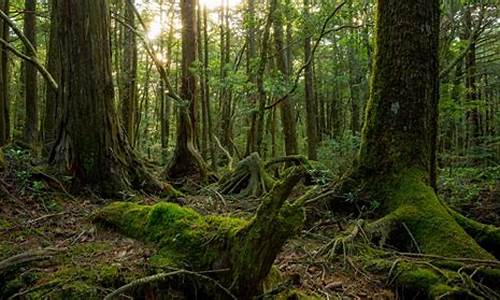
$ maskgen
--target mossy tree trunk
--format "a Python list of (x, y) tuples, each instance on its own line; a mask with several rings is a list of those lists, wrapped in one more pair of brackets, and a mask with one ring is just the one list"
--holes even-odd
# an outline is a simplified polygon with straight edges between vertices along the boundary
[(131, 148), (125, 136), (118, 125), (118, 119), (114, 106), (114, 89), (111, 72), (111, 55), (109, 38), (110, 22), (108, 0), (54, 0), (54, 32), (60, 48), (61, 72), (58, 95), (62, 105), (56, 140), (50, 156), (51, 163), (61, 171), (74, 177), (76, 187), (89, 186), (104, 195), (115, 195), (119, 192), (131, 188), (143, 189), (149, 192), (159, 192), (165, 187), (150, 175)]
[(179, 113), (177, 131), (176, 148), (172, 159), (167, 167), (166, 173), (167, 177), (173, 179), (193, 175), (198, 175), (205, 179), (207, 172), (207, 168), (203, 159), (196, 149), (194, 120), (196, 113), (196, 77), (191, 69), (196, 60), (197, 43), (196, 24), (196, 0), (181, 0), (182, 30), (182, 59), (181, 98), (188, 101), (188, 105), (179, 107)]
[(382, 218), (368, 226), (370, 232), (382, 242), (388, 243), (404, 252), (418, 250), (424, 253), (452, 257), (463, 257), (479, 259), (493, 259), (491, 243), (483, 243), (479, 237), (490, 232), (498, 232), (497, 228), (486, 226), (472, 237), (469, 230), (465, 230), (451, 213), (449, 208), (439, 200), (432, 187), (432, 176), (435, 166), (435, 132), (438, 98), (438, 47), (439, 25), (439, 0), (409, 1), (379, 0), (377, 11), (376, 46), (371, 92), (357, 167), (352, 176), (356, 185), (363, 187), (359, 195), (382, 203), (380, 211)]
[[(294, 188), (304, 175), (304, 170), (298, 170), (274, 188), (263, 200), (255, 215), (250, 221), (234, 218), (215, 216), (203, 216), (188, 208), (184, 208), (172, 203), (161, 203), (154, 206), (143, 206), (127, 202), (116, 202), (103, 209), (97, 216), (97, 221), (112, 226), (128, 236), (157, 244), (159, 249), (158, 254), (151, 258), (151, 262), (165, 268), (180, 267), (196, 271), (223, 270), (228, 271), (207, 273), (228, 289), (239, 299), (252, 299), (263, 292), (263, 283), (270, 271), (276, 257), (284, 243), (301, 229), (304, 221), (304, 211), (302, 198), (292, 202), (286, 200)], [(202, 287), (197, 291), (199, 299), (226, 299), (227, 295), (219, 290)], [(179, 288), (186, 293), (186, 298), (193, 299), (193, 288), (185, 282)]]
[[(402, 252), (418, 252), (445, 257), (463, 257), (471, 259), (494, 259), (498, 254), (497, 246), (500, 240), (500, 229), (472, 221), (453, 211), (439, 200), (434, 190), (437, 113), (439, 94), (438, 62), (439, 0), (406, 1), (390, 0), (377, 0), (376, 44), (371, 91), (366, 113), (366, 119), (358, 161), (354, 171), (341, 185), (345, 191), (355, 184), (360, 200), (364, 198), (381, 203), (379, 211), (380, 219), (366, 226), (366, 232), (372, 241), (382, 246), (387, 245)], [(468, 289), (459, 288), (449, 277), (430, 268), (415, 266), (408, 268), (396, 262), (391, 269), (396, 268), (398, 274), (396, 282), (404, 286), (407, 292), (422, 291), (431, 297), (468, 293)], [(436, 280), (429, 280), (419, 275), (432, 274)]]

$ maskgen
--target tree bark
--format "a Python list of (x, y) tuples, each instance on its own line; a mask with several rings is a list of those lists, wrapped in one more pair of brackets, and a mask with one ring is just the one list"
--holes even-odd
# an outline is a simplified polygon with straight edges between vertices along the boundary
[[(61, 99), (59, 98), (60, 94), (52, 86), (48, 85), (45, 92), (45, 109), (44, 114), (42, 135), (45, 153), (49, 154), (56, 140), (57, 126), (61, 112)], [(57, 38), (57, 22), (51, 22), (50, 26), (48, 51), (47, 56), (47, 69), (57, 82), (61, 82), (61, 75), (62, 69), (60, 49)], [(55, 4), (58, 3), (54, 0), (50, 0), (50, 12), (51, 20), (54, 20), (56, 16), (56, 8)]]
[(179, 107), (179, 113), (177, 131), (176, 148), (172, 159), (167, 167), (166, 176), (174, 179), (192, 175), (199, 175), (202, 179), (206, 179), (207, 171), (204, 160), (198, 152), (195, 145), (195, 129), (192, 121), (195, 117), (196, 99), (196, 77), (191, 68), (196, 60), (197, 43), (196, 22), (196, 16), (195, 12), (196, 6), (196, 0), (181, 0), (182, 29), (182, 67), (181, 90), (180, 97), (188, 102), (187, 106)]
[[(137, 117), (137, 66), (138, 62), (137, 53), (137, 45), (136, 34), (129, 28), (123, 26), (122, 30), (123, 32), (122, 47), (123, 51), (121, 59), (121, 76), (119, 92), (121, 107), (121, 119), (124, 131), (128, 139), (130, 145), (134, 146), (135, 142), (136, 132), (135, 132)], [(126, 1), (124, 5), (124, 17), (129, 26), (134, 28), (135, 26), (134, 0)]]
[[(283, 8), (281, 4), (281, 0), (271, 0), (274, 4), (275, 8), (273, 18), (275, 46), (277, 54), (277, 66), (284, 79), (284, 83), (288, 84), (290, 77), (289, 70), (290, 72), (289, 60), (287, 57), (287, 50), (284, 43), (283, 20)], [(280, 103), (281, 113), (281, 118), (284, 138), (285, 146), (285, 152), (287, 156), (298, 154), (298, 148), (296, 124), (296, 112), (294, 104), (291, 97), (287, 96), (287, 98)]]
[(56, 140), (49, 161), (62, 172), (74, 177), (74, 187), (79, 189), (88, 186), (104, 196), (112, 196), (133, 188), (142, 189), (148, 192), (161, 192), (166, 187), (149, 174), (132, 149), (118, 123), (118, 118), (114, 104), (114, 89), (111, 72), (111, 56), (109, 34), (110, 27), (109, 4), (107, 0), (54, 0), (54, 18), (56, 39), (59, 45), (62, 74), (58, 95), (62, 105)]
[[(4, 145), (9, 141), (10, 137), (10, 127), (9, 108), (8, 85), (9, 81), (8, 62), (8, 51), (4, 45), (0, 46), (1, 51), (0, 56), (0, 146)], [(5, 21), (0, 20), (0, 34), (4, 40), (8, 41), (9, 33), (9, 28)], [(0, 0), (0, 7), (7, 15), (9, 12), (9, 0)]]
[[(344, 181), (343, 188), (356, 189), (363, 187), (357, 194), (358, 198), (381, 203), (378, 212), (381, 218), (367, 226), (366, 231), (371, 240), (383, 245), (389, 245), (403, 252), (419, 251), (423, 253), (448, 257), (462, 257), (478, 259), (493, 259), (498, 253), (496, 246), (500, 240), (500, 229), (485, 225), (474, 225), (465, 218), (455, 213), (439, 200), (431, 186), (436, 147), (435, 131), (439, 93), (438, 42), (439, 34), (439, 0), (416, 1), (378, 0), (376, 30), (376, 45), (371, 92), (367, 110), (367, 115), (357, 167), (352, 176)], [(396, 279), (410, 294), (422, 290), (431, 298), (440, 298), (443, 294), (460, 295), (465, 292), (445, 276), (436, 275), (438, 279), (420, 285), (422, 281), (410, 279), (415, 277), (414, 269), (397, 266), (396, 272), (401, 272)]]
[[(305, 95), (306, 117), (307, 143), (308, 147), (308, 158), (311, 160), (317, 160), (317, 155), (318, 133), (317, 126), (318, 122), (317, 120), (318, 110), (315, 96), (314, 95), (314, 90), (313, 63), (308, 63), (305, 72)], [(304, 41), (304, 60), (306, 63), (312, 59), (311, 39), (309, 35), (310, 29), (307, 25), (310, 17), (310, 5), (309, 0), (304, 0), (304, 13), (306, 37)]]
[[(25, 118), (23, 134), (23, 138), (26, 143), (31, 144), (37, 140), (38, 134), (38, 85), (36, 68), (30, 62), (23, 61), (24, 74), (23, 72), (24, 80), (25, 112)], [(25, 0), (24, 25), (24, 34), (31, 43), (36, 48), (36, 0)], [(35, 55), (27, 48), (25, 48), (25, 54), (29, 56)]]

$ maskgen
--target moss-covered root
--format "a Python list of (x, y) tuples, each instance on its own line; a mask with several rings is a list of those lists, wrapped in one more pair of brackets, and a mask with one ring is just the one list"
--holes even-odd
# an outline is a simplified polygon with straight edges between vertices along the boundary
[(294, 187), (305, 175), (305, 169), (297, 170), (283, 182), (275, 186), (271, 192), (263, 201), (257, 211), (255, 216), (248, 225), (237, 233), (232, 242), (230, 253), (232, 267), (232, 290), (242, 299), (250, 299), (254, 296), (262, 292), (262, 282), (268, 274), (277, 255), (287, 240), (302, 228), (305, 218), (304, 210), (301, 203), (297, 205), (286, 201)]
[[(377, 188), (382, 188), (382, 201), (386, 214), (384, 218), (377, 222), (372, 227), (379, 228), (386, 231), (383, 235), (395, 246), (403, 251), (419, 250), (423, 253), (452, 257), (461, 257), (481, 259), (493, 259), (492, 255), (480, 246), (456, 221), (450, 214), (447, 209), (438, 199), (434, 191), (425, 181), (425, 176), (423, 172), (409, 170), (398, 174), (382, 182)], [(414, 249), (409, 249), (410, 245)]]
[(304, 219), (304, 212), (300, 205), (295, 206), (285, 202), (291, 191), (303, 176), (302, 172), (296, 172), (282, 183), (277, 185), (263, 201), (254, 218), (249, 222), (239, 219), (214, 216), (203, 216), (188, 208), (184, 208), (172, 203), (161, 203), (154, 206), (143, 206), (131, 203), (116, 202), (101, 210), (97, 216), (97, 221), (113, 226), (128, 236), (155, 243), (160, 249), (155, 261), (160, 266), (165, 265), (186, 268), (196, 271), (202, 271), (214, 269), (229, 269), (229, 272), (214, 274), (221, 283), (230, 289), (240, 299), (248, 299), (262, 292), (262, 283), (267, 275), (276, 256), (287, 239), (300, 229)]
[(224, 194), (235, 194), (241, 197), (260, 197), (261, 195), (270, 191), (275, 183), (274, 179), (266, 172), (261, 159), (257, 153), (253, 153), (246, 158), (238, 163), (234, 171), (223, 178), (220, 183), (220, 191)]
[(479, 245), (492, 254), (498, 259), (500, 259), (500, 228), (491, 225), (483, 224), (468, 218), (449, 208), (449, 212), (455, 220), (468, 234), (474, 238)]
[[(463, 266), (458, 270), (443, 269), (432, 263), (427, 261), (420, 261), (399, 259), (393, 262), (385, 261), (381, 260), (375, 263), (380, 266), (385, 264), (385, 268), (389, 273), (389, 280), (396, 285), (399, 294), (402, 298), (421, 299), (491, 299), (496, 297), (497, 291), (488, 288), (483, 284), (485, 280), (491, 282), (491, 278), (500, 279), (496, 273), (496, 276), (484, 276), (486, 272), (478, 272), (476, 268), (468, 268)], [(493, 270), (489, 269), (487, 272)]]

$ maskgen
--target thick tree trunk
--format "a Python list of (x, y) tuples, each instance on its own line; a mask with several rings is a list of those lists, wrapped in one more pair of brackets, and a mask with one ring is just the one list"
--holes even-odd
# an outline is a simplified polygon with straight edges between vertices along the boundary
[(177, 131), (176, 148), (172, 159), (167, 167), (166, 176), (174, 179), (192, 175), (199, 175), (203, 180), (207, 174), (207, 169), (204, 160), (198, 152), (195, 145), (195, 129), (192, 120), (195, 116), (196, 88), (196, 78), (191, 69), (196, 59), (197, 44), (196, 23), (196, 16), (195, 12), (196, 4), (196, 0), (181, 0), (182, 28), (182, 81), (180, 97), (188, 102), (187, 106), (179, 107), (179, 114)]
[[(31, 144), (37, 140), (38, 134), (38, 90), (37, 71), (33, 64), (23, 61), (22, 65), (24, 69), (23, 73), (25, 105), (25, 118), (23, 134), (23, 138), (26, 143)], [(25, 0), (24, 25), (24, 34), (36, 50), (36, 0)], [(27, 47), (24, 52), (28, 56), (32, 56), (34, 55)]]
[[(0, 46), (1, 51), (0, 56), (0, 146), (4, 145), (9, 141), (10, 135), (9, 101), (8, 92), (9, 75), (8, 68), (8, 51), (4, 45)], [(0, 34), (4, 40), (8, 41), (9, 33), (9, 28), (7, 24), (2, 20), (0, 20)], [(9, 12), (9, 0), (0, 0), (0, 7), (7, 15)]]
[[(121, 107), (121, 119), (124, 131), (128, 139), (130, 145), (134, 146), (136, 133), (135, 133), (137, 114), (137, 66), (138, 62), (137, 53), (137, 46), (136, 35), (130, 28), (122, 27), (123, 33), (122, 47), (123, 51), (121, 59), (121, 76), (119, 92)], [(125, 1), (124, 16), (129, 25), (133, 28), (135, 24), (134, 4), (134, 0)]]
[(60, 47), (62, 74), (58, 93), (62, 106), (56, 141), (49, 160), (61, 171), (75, 177), (75, 187), (89, 186), (104, 195), (115, 195), (130, 188), (137, 188), (152, 192), (161, 191), (164, 186), (148, 173), (131, 148), (119, 125), (113, 99), (114, 90), (111, 72), (111, 55), (109, 39), (110, 21), (108, 0), (54, 0), (54, 19), (58, 43)]
[[(498, 236), (499, 229), (482, 225), (472, 238), (469, 234), (475, 230), (464, 226), (475, 227), (469, 222), (457, 222), (457, 218), (437, 197), (431, 186), (435, 155), (435, 119), (439, 93), (438, 62), (439, 0), (416, 1), (379, 0), (377, 10), (376, 50), (370, 99), (367, 108), (367, 121), (364, 127), (358, 165), (352, 177), (355, 181), (345, 180), (344, 188), (353, 184), (364, 187), (358, 195), (382, 203), (379, 211), (383, 217), (368, 226), (367, 234), (382, 244), (389, 244), (402, 252), (419, 250), (423, 253), (448, 257), (464, 257), (476, 259), (493, 259), (497, 251), (488, 252), (499, 241), (484, 243), (483, 236)], [(421, 288), (432, 297), (460, 293), (464, 290), (447, 286), (454, 284), (446, 278), (433, 280), (422, 285), (413, 269), (398, 266), (397, 282), (409, 286), (408, 291)]]

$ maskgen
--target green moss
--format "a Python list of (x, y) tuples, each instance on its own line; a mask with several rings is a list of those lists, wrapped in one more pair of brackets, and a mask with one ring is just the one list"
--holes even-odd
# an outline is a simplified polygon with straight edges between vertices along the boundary
[(0, 230), (2, 230), (10, 228), (11, 226), (10, 222), (2, 218), (0, 218)]
[[(409, 229), (419, 246), (424, 253), (455, 257), (483, 258), (490, 259), (494, 257), (478, 245), (463, 229), (453, 218), (448, 212), (446, 207), (441, 203), (430, 186), (426, 184), (424, 173), (415, 169), (411, 169), (395, 175), (387, 181), (383, 191), (385, 211), (389, 214), (388, 217), (396, 221), (400, 224), (404, 223)], [(401, 235), (409, 236), (409, 233), (401, 231)]]
[(160, 203), (153, 206), (143, 206), (126, 202), (115, 202), (104, 208), (96, 218), (115, 227), (126, 235), (141, 240), (154, 243), (160, 248), (158, 255), (153, 260), (158, 266), (162, 266), (171, 264), (176, 265), (206, 266), (208, 262), (212, 262), (219, 254), (206, 244), (222, 240), (233, 235), (247, 224), (244, 220), (217, 216), (202, 216), (190, 208), (185, 208), (173, 203)]

